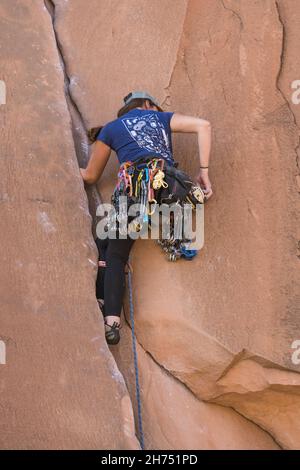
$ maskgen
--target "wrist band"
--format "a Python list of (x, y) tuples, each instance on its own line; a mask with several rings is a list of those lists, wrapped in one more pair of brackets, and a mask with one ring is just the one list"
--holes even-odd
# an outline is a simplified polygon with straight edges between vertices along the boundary
[(210, 167), (206, 166), (200, 166), (200, 169), (207, 169)]

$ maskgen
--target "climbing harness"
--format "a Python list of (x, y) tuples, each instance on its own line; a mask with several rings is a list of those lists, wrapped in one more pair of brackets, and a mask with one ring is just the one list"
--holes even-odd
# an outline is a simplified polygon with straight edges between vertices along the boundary
[(161, 187), (166, 188), (168, 187), (168, 185), (164, 180), (165, 174), (163, 171), (159, 170), (158, 170), (153, 179), (153, 189), (160, 189)]
[[(151, 227), (151, 217), (154, 213), (158, 204), (169, 204), (176, 203), (178, 207), (178, 213), (171, 224), (169, 236), (158, 240), (159, 244), (170, 261), (175, 261), (180, 258), (191, 260), (197, 254), (197, 250), (189, 249), (192, 240), (181, 237), (182, 233), (175, 234), (174, 229), (176, 222), (183, 214), (184, 205), (189, 204), (194, 211), (197, 204), (205, 203), (205, 196), (200, 186), (196, 185), (187, 174), (176, 168), (177, 164), (170, 166), (165, 159), (153, 156), (148, 158), (144, 157), (134, 162), (130, 161), (121, 164), (118, 173), (118, 180), (111, 198), (114, 209), (108, 216), (108, 229), (117, 231), (117, 225), (120, 233), (124, 234), (141, 231), (146, 223)], [(134, 204), (138, 204), (138, 215), (129, 221), (128, 210)], [(127, 204), (120, 204), (120, 196), (126, 196)]]

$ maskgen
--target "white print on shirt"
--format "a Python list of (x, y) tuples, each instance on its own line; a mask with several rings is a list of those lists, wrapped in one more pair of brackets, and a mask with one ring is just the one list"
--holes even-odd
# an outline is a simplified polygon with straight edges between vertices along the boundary
[(147, 149), (150, 152), (161, 154), (163, 158), (169, 159), (173, 159), (170, 147), (170, 144), (168, 136), (162, 123), (156, 114), (147, 114), (147, 115), (125, 118), (122, 121), (131, 136), (137, 143), (139, 147)]

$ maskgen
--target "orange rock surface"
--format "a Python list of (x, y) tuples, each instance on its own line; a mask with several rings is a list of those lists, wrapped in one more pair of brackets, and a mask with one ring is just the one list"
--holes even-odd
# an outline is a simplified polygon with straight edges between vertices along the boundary
[[(30, 10), (25, 0), (18, 1), (18, 8), (12, 9), (10, 0), (1, 1), (2, 68), (9, 93), (6, 106), (0, 106), (2, 134), (1, 158), (2, 190), (1, 247), (7, 268), (1, 272), (2, 305), (0, 337), (7, 343), (8, 365), (1, 366), (1, 407), (6, 410), (1, 419), (0, 447), (51, 448), (137, 448), (131, 404), (137, 417), (127, 298), (121, 343), (108, 349), (94, 296), (96, 250), (91, 235), (91, 219), (77, 164), (88, 160), (85, 129), (114, 119), (124, 97), (131, 89), (146, 89), (159, 98), (164, 109), (207, 118), (213, 126), (213, 145), (210, 171), (214, 194), (205, 207), (205, 246), (192, 262), (169, 263), (153, 241), (137, 241), (132, 252), (135, 313), (146, 449), (241, 449), (300, 448), (300, 366), (292, 362), (292, 343), (300, 338), (299, 293), (299, 140), (300, 106), (292, 103), (292, 82), (300, 78), (299, 38), (300, 34), (300, 6), (297, 0), (267, 0), (260, 2), (225, 0), (141, 0), (134, 3), (130, 0), (71, 0), (37, 1)], [(199, 166), (197, 136), (178, 134), (172, 136), (175, 158), (186, 172), (195, 175)], [(114, 153), (97, 187), (103, 201), (108, 201), (116, 180), (117, 160)], [(98, 202), (94, 192), (89, 192), (89, 205), (92, 215)]]

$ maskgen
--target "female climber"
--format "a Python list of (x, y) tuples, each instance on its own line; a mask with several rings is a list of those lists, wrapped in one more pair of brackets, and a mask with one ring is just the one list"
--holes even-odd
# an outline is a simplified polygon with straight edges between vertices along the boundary
[[(206, 200), (212, 196), (212, 189), (209, 177), (209, 163), (211, 143), (211, 125), (207, 120), (178, 113), (170, 112), (164, 112), (155, 98), (145, 91), (141, 92), (136, 91), (128, 94), (124, 99), (124, 104), (117, 114), (117, 118), (109, 122), (101, 128), (94, 128), (89, 131), (90, 142), (95, 144), (86, 169), (80, 168), (83, 181), (88, 184), (94, 184), (99, 180), (109, 159), (112, 149), (116, 152), (120, 165), (119, 176), (126, 170), (131, 175), (130, 171), (142, 162), (146, 166), (148, 179), (150, 174), (162, 175), (163, 164), (175, 168), (175, 164), (172, 151), (172, 141), (171, 132), (196, 133), (198, 137), (200, 168), (196, 180), (202, 189)], [(120, 321), (125, 284), (125, 270), (129, 255), (134, 239), (129, 237), (122, 238), (95, 239), (100, 254), (98, 274), (96, 285), (96, 294), (104, 319), (106, 340), (108, 344), (117, 344), (120, 339), (119, 330), (122, 326)], [(135, 184), (143, 184), (139, 177)], [(162, 182), (156, 179), (157, 184)]]

